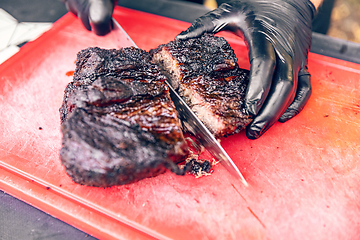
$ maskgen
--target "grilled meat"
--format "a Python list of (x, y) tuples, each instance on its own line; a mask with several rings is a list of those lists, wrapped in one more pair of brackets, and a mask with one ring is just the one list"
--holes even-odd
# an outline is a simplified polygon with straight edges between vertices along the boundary
[(160, 46), (149, 53), (133, 47), (116, 50), (109, 50), (97, 48), (88, 48), (78, 53), (74, 77), (65, 90), (63, 103), (60, 110), (62, 138), (61, 160), (73, 182), (91, 186), (104, 187), (131, 183), (147, 177), (155, 176), (169, 169), (178, 174), (183, 174), (187, 168), (179, 168), (176, 164), (185, 160), (190, 154), (182, 132), (174, 105), (170, 98), (167, 86), (164, 82), (167, 78), (196, 114), (217, 138), (238, 132), (246, 126), (251, 120), (244, 110), (244, 100), (248, 79), (248, 71), (239, 68), (235, 55), (229, 44), (224, 39), (206, 33), (202, 37), (183, 41), (176, 40)]
[(212, 34), (205, 34), (200, 37), (186, 40), (175, 40), (170, 42), (150, 51), (154, 61), (158, 64), (168, 78), (171, 84), (209, 130), (217, 137), (225, 136), (236, 133), (244, 129), (246, 125), (250, 123), (252, 119), (245, 111), (244, 101), (248, 79), (248, 70), (239, 68), (235, 54), (231, 47), (224, 38), (215, 36)]
[(167, 86), (164, 82), (166, 78), (159, 70), (157, 66), (151, 63), (150, 55), (145, 51), (135, 48), (126, 48), (118, 50), (109, 50), (97, 48), (88, 48), (78, 53), (73, 82), (69, 83), (65, 91), (63, 104), (60, 110), (63, 136), (61, 154), (61, 160), (68, 174), (75, 182), (86, 185), (104, 187), (131, 183), (147, 177), (151, 177), (170, 169), (177, 171), (176, 163), (184, 160), (188, 153), (187, 146), (182, 133), (173, 103), (170, 98)]

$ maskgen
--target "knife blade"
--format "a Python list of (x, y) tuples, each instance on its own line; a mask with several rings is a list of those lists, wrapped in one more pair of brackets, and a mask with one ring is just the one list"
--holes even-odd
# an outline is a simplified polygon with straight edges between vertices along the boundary
[[(197, 139), (213, 157), (223, 165), (228, 172), (232, 174), (235, 178), (239, 180), (246, 186), (248, 186), (247, 182), (237, 167), (232, 160), (213, 135), (206, 127), (190, 108), (167, 81), (165, 81), (169, 88), (170, 96), (175, 106), (179, 116), (180, 120), (186, 123), (187, 128)], [(120, 33), (119, 37), (126, 42), (130, 42), (132, 46), (137, 47), (135, 43), (117, 21), (113, 17), (113, 31)]]
[(184, 101), (177, 93), (170, 84), (166, 82), (169, 88), (170, 96), (175, 105), (180, 120), (186, 123), (186, 127), (191, 133), (195, 135), (197, 139), (215, 159), (219, 161), (225, 168), (229, 172), (235, 177), (239, 179), (245, 186), (249, 186), (247, 182), (237, 167), (220, 144), (213, 135), (199, 119), (195, 114)]

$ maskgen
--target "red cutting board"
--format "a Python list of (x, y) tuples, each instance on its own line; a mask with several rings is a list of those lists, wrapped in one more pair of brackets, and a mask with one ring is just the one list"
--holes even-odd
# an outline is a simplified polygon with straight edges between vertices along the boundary
[[(177, 176), (170, 172), (132, 184), (107, 188), (86, 187), (74, 184), (66, 174), (59, 158), (61, 140), (59, 108), (61, 104), (65, 87), (73, 78), (67, 73), (75, 69), (76, 52), (90, 46), (109, 48), (115, 47), (111, 36), (98, 37), (84, 29), (79, 20), (68, 14), (53, 25), (52, 29), (33, 42), (27, 44), (15, 55), (0, 66), (0, 189), (98, 238), (105, 239), (329, 239), (360, 239), (360, 113), (360, 65), (313, 54), (309, 54), (309, 70), (312, 75), (313, 94), (305, 108), (297, 117), (283, 124), (277, 123), (258, 140), (248, 140), (243, 132), (220, 140), (223, 146), (250, 184), (247, 188), (238, 182), (219, 164), (215, 166), (212, 175), (196, 179), (193, 175)], [(148, 50), (173, 39), (178, 33), (187, 28), (189, 24), (171, 19), (118, 7), (114, 16), (140, 48)], [(242, 40), (229, 33), (222, 33), (235, 49), (241, 67), (249, 68), (246, 46)]]

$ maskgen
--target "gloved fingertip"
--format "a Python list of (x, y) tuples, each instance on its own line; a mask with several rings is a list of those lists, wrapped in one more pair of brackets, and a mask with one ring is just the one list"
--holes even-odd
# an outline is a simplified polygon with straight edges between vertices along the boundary
[(174, 38), (176, 39), (174, 40), (183, 40), (188, 38), (186, 32), (184, 31), (182, 32)]
[(96, 35), (103, 36), (110, 32), (112, 28), (112, 20), (111, 15), (104, 14), (103, 16), (97, 16), (97, 18), (93, 17), (93, 14), (90, 18), (90, 23), (92, 30)]
[(286, 122), (287, 121), (293, 117), (293, 116), (289, 114), (285, 114), (281, 116), (278, 121), (282, 123)]
[(184, 31), (180, 33), (180, 34), (175, 37), (176, 40), (184, 40), (197, 37), (201, 35), (201, 33), (199, 33), (196, 31), (192, 31), (186, 30), (188, 31)]
[(289, 120), (298, 114), (298, 111), (294, 109), (288, 109), (279, 119), (278, 121), (282, 123), (283, 123)]
[(111, 24), (103, 24), (101, 25), (97, 25), (95, 26), (93, 25), (92, 29), (95, 34), (99, 36), (103, 36), (107, 34), (111, 31)]
[(89, 9), (89, 18), (91, 27), (93, 32), (97, 35), (101, 36), (105, 35), (111, 31), (112, 17), (114, 6), (112, 2), (113, 1), (107, 0), (109, 1), (95, 1), (90, 4)]
[(259, 129), (256, 125), (249, 125), (246, 129), (246, 134), (247, 138), (253, 140), (258, 138), (262, 135), (261, 130), (263, 129)]

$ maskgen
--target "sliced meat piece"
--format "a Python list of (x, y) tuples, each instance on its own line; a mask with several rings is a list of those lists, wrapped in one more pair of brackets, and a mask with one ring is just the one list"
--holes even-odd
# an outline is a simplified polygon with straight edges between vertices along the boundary
[(78, 53), (74, 79), (66, 88), (62, 107), (60, 109), (62, 124), (61, 128), (63, 136), (60, 156), (68, 174), (77, 183), (92, 186), (104, 187), (131, 183), (147, 177), (155, 176), (169, 169), (181, 174), (176, 164), (184, 160), (188, 154), (188, 150), (173, 103), (170, 98), (167, 86), (164, 82), (166, 78), (156, 65), (152, 64), (149, 53), (136, 48), (126, 48), (118, 50), (109, 50), (97, 48), (88, 48)]
[(215, 36), (212, 34), (205, 34), (200, 37), (186, 40), (175, 40), (170, 42), (150, 51), (153, 59), (160, 67), (169, 80), (171, 84), (209, 130), (217, 137), (227, 136), (238, 132), (245, 128), (247, 124), (251, 123), (252, 118), (246, 113), (244, 103), (245, 95), (248, 82), (249, 71), (239, 68), (235, 54), (231, 47), (224, 38)]

